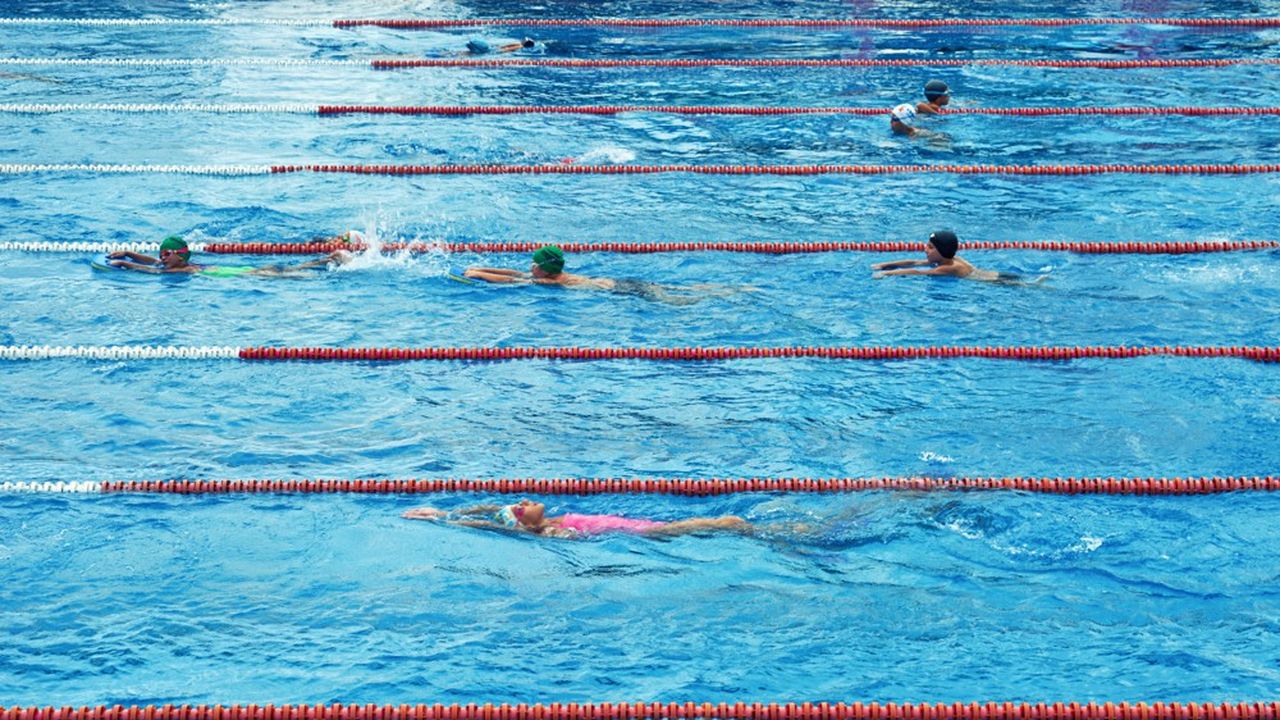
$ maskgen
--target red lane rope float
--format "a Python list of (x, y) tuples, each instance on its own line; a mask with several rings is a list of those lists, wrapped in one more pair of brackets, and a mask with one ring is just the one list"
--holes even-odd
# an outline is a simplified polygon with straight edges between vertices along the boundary
[(384, 175), (646, 175), (672, 173), (686, 173), (706, 175), (756, 175), (779, 176), (934, 174), (981, 175), (1019, 175), (1072, 176), (1115, 174), (1175, 175), (1236, 175), (1280, 172), (1280, 164), (1225, 164), (1145, 165), (1123, 164), (1059, 165), (947, 165), (699, 165), (677, 164), (651, 165), (593, 165), (559, 164), (525, 165), (499, 164), (375, 165), (365, 164), (309, 165), (271, 165), (270, 174), (301, 172)]
[(932, 346), (837, 347), (788, 346), (784, 347), (491, 347), (430, 347), (408, 348), (367, 347), (345, 348), (298, 347), (240, 347), (236, 356), (243, 360), (278, 361), (499, 361), (533, 359), (593, 361), (617, 360), (682, 361), (717, 361), (751, 359), (804, 358), (839, 360), (902, 360), (976, 358), (1005, 360), (1060, 361), (1080, 359), (1122, 359), (1153, 356), (1170, 356), (1200, 358), (1239, 358), (1265, 362), (1280, 362), (1280, 347), (1246, 346)]
[[(649, 254), (679, 252), (723, 252), (769, 254), (792, 254), (842, 252), (908, 252), (920, 250), (920, 243), (907, 241), (837, 241), (808, 243), (786, 242), (663, 242), (643, 243), (621, 242), (586, 243), (564, 242), (558, 244), (564, 251), (574, 253), (600, 252), (622, 254)], [(1064, 252), (1087, 254), (1189, 254), (1276, 249), (1280, 248), (1280, 240), (1257, 241), (1129, 242), (1027, 241), (965, 241), (965, 250), (1022, 250)], [(287, 243), (244, 242), (206, 243), (200, 250), (215, 254), (268, 255), (300, 255), (326, 253), (341, 249), (364, 251), (370, 246), (362, 243), (327, 242)], [(379, 247), (385, 252), (431, 253), (435, 252), (491, 254), (532, 252), (545, 243), (533, 242), (411, 243), (391, 242)]]
[(202, 494), (283, 493), (328, 494), (346, 493), (369, 494), (486, 493), (497, 494), (572, 495), (629, 494), (693, 496), (717, 496), (744, 493), (773, 492), (802, 493), (839, 493), (873, 491), (968, 491), (1005, 490), (1052, 494), (1166, 495), (1197, 495), (1247, 491), (1280, 492), (1280, 476), (1267, 476), (1157, 477), (965, 477), (757, 478), (583, 478), (409, 479), (227, 480), (103, 481), (100, 486), (101, 493)]
[(70, 707), (0, 707), (0, 720), (1279, 720), (1280, 702), (1202, 703), (1127, 702), (1051, 703), (976, 702), (951, 704), (854, 702), (750, 703), (580, 703), (500, 704), (302, 705), (173, 705)]
[[(611, 115), (636, 112), (693, 115), (767, 116), (824, 115), (884, 116), (890, 113), (890, 108), (848, 107), (716, 106), (602, 105), (554, 106), (401, 106), (354, 105), (320, 105), (315, 111), (320, 115), (364, 114), (429, 115), (449, 116), (476, 115), (572, 114), (591, 115)], [(1123, 116), (1151, 115), (1168, 116), (1280, 116), (1280, 107), (1135, 107), (1027, 107), (1005, 108), (945, 108), (942, 114), (961, 115), (1023, 116), (1028, 117), (1094, 115)]]
[(1280, 18), (1132, 18), (1101, 17), (1097, 18), (1011, 18), (831, 19), (816, 18), (804, 19), (622, 18), (481, 18), (459, 19), (340, 19), (332, 22), (336, 28), (375, 27), (398, 29), (438, 29), (494, 26), (517, 27), (608, 27), (641, 28), (716, 27), (778, 28), (790, 27), (809, 28), (919, 29), (953, 27), (1062, 27), (1122, 25), (1161, 25), (1202, 28), (1267, 28), (1280, 27)]
[(906, 58), (892, 59), (842, 58), (835, 59), (743, 58), (658, 59), (511, 58), (497, 59), (447, 58), (418, 58), (414, 59), (375, 59), (370, 62), (372, 69), (438, 68), (527, 68), (538, 67), (561, 68), (695, 68), (718, 67), (749, 68), (793, 68), (960, 67), (974, 65), (1055, 68), (1134, 69), (1145, 68), (1205, 68), (1241, 65), (1280, 65), (1280, 58), (1176, 59), (1122, 60), (969, 59)]

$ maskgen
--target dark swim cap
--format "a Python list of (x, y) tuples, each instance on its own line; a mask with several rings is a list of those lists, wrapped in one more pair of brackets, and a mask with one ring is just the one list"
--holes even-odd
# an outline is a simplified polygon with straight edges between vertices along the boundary
[(949, 89), (946, 83), (940, 80), (929, 80), (924, 87), (924, 93), (927, 99), (931, 102), (942, 96), (949, 94)]
[(521, 42), (522, 48), (533, 48), (535, 45), (535, 41), (530, 38), (526, 37)]
[(553, 276), (558, 274), (562, 271), (565, 264), (565, 259), (563, 251), (559, 247), (552, 245), (547, 245), (537, 250), (533, 256), (533, 263), (539, 267), (545, 273)]
[(942, 230), (932, 233), (929, 238), (929, 241), (943, 258), (952, 258), (958, 253), (958, 238), (954, 232), (947, 230)]
[(180, 236), (169, 236), (161, 242), (159, 249), (162, 253), (167, 250), (176, 250), (184, 261), (189, 260), (191, 254), (187, 244)]

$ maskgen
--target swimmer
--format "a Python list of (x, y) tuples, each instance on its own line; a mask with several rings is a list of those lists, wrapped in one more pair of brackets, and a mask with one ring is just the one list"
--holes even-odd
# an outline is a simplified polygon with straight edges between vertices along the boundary
[(501, 268), (473, 267), (465, 270), (463, 277), (501, 284), (518, 283), (561, 286), (570, 288), (604, 290), (617, 294), (639, 297), (643, 299), (675, 305), (690, 305), (710, 296), (722, 297), (755, 289), (703, 284), (684, 287), (662, 285), (641, 280), (625, 279), (596, 278), (564, 272), (565, 256), (561, 248), (554, 245), (540, 247), (533, 255), (529, 272)]
[(359, 231), (352, 229), (333, 236), (317, 236), (311, 242), (326, 244), (331, 243), (339, 243), (349, 245), (355, 243), (364, 244), (366, 241), (364, 234)]
[(511, 531), (558, 538), (578, 539), (612, 533), (618, 533), (652, 537), (671, 537), (690, 534), (721, 532), (748, 534), (755, 528), (741, 517), (730, 515), (713, 518), (699, 517), (670, 521), (630, 518), (610, 514), (590, 515), (569, 513), (547, 517), (544, 503), (524, 499), (512, 505), (480, 505), (453, 511), (447, 511), (430, 507), (414, 508), (401, 515), (408, 519), (432, 520), (460, 526)]
[(916, 109), (918, 113), (926, 115), (937, 115), (942, 113), (944, 108), (950, 101), (950, 93), (947, 84), (940, 80), (930, 80), (924, 86), (924, 94), (927, 102), (916, 103)]
[(268, 276), (294, 276), (305, 270), (345, 264), (352, 259), (351, 253), (344, 250), (337, 250), (319, 259), (292, 266), (225, 266), (190, 263), (191, 252), (186, 242), (180, 236), (169, 236), (160, 244), (159, 259), (131, 251), (116, 251), (107, 255), (109, 264), (115, 267), (157, 274), (200, 274), (218, 277), (227, 277), (243, 275)]
[(950, 138), (946, 134), (915, 127), (912, 123), (917, 115), (916, 107), (909, 103), (904, 103), (896, 106), (890, 111), (890, 126), (893, 133), (913, 138), (917, 137), (927, 139), (933, 144), (943, 147), (948, 147)]
[[(466, 43), (466, 51), (462, 54), (479, 55), (483, 55), (494, 51), (487, 41), (479, 38), (473, 38)], [(497, 47), (496, 52), (503, 53), (508, 53), (517, 51), (523, 49), (530, 49), (534, 48), (536, 44), (533, 39), (526, 37), (519, 42), (505, 43)]]
[[(924, 248), (926, 258), (922, 260), (901, 260), (872, 264), (873, 278), (877, 279), (889, 276), (917, 275), (932, 276), (946, 276), (1006, 284), (1026, 284), (1019, 275), (979, 269), (957, 256), (958, 248), (958, 238), (954, 232), (947, 230), (940, 230), (931, 234)], [(930, 268), (925, 270), (913, 269), (926, 266)], [(1044, 279), (1043, 276), (1035, 281), (1037, 283)]]

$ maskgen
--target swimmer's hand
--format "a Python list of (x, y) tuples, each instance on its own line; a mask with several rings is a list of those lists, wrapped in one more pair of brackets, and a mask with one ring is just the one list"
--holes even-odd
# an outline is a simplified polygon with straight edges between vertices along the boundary
[(113, 251), (107, 255), (107, 259), (121, 259), (126, 257), (127, 253), (124, 251)]
[(116, 267), (121, 268), (126, 267), (128, 263), (126, 261), (118, 259), (109, 260), (107, 264), (112, 267)]
[(887, 273), (883, 271), (878, 271), (872, 273), (872, 279), (882, 279), (887, 277)]
[(446, 511), (430, 507), (420, 507), (411, 509), (403, 513), (402, 517), (408, 519), (431, 520), (439, 519), (449, 515)]

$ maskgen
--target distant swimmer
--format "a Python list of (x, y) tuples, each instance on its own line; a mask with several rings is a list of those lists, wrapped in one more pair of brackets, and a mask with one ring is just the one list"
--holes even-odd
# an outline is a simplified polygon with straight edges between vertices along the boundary
[(730, 515), (712, 518), (698, 517), (669, 521), (625, 517), (611, 514), (585, 514), (567, 513), (556, 516), (546, 516), (545, 504), (525, 499), (510, 505), (481, 505), (450, 511), (430, 507), (414, 508), (402, 514), (403, 518), (437, 521), (460, 526), (524, 533), (557, 538), (580, 539), (612, 533), (654, 537), (664, 537), (721, 532), (748, 534), (754, 531), (754, 527), (741, 517)]
[[(958, 238), (954, 232), (947, 230), (941, 230), (931, 234), (924, 248), (926, 258), (922, 260), (901, 260), (872, 264), (873, 278), (913, 275), (932, 276), (946, 276), (1006, 284), (1028, 284), (1019, 275), (975, 268), (973, 265), (957, 256), (958, 248)], [(1044, 279), (1043, 276), (1033, 283), (1037, 283)], [(913, 269), (919, 267), (928, 267), (928, 269)]]
[[(114, 267), (156, 274), (198, 274), (216, 277), (230, 277), (243, 275), (280, 277), (301, 275), (303, 271), (345, 264), (353, 258), (350, 252), (343, 250), (336, 250), (322, 258), (291, 266), (276, 265), (268, 266), (236, 266), (199, 264), (190, 262), (191, 252), (186, 242), (180, 236), (169, 236), (161, 244), (158, 258), (130, 251), (119, 251), (108, 254), (108, 264)], [(338, 237), (350, 239), (358, 235), (355, 230)]]
[(927, 102), (916, 103), (916, 109), (918, 113), (926, 115), (936, 115), (942, 113), (944, 108), (950, 101), (950, 89), (944, 81), (934, 79), (927, 82), (924, 86), (924, 94)]
[(476, 267), (466, 269), (462, 277), (500, 284), (513, 284), (517, 283), (561, 286), (570, 288), (604, 290), (617, 294), (635, 296), (643, 299), (675, 305), (690, 305), (709, 297), (722, 297), (753, 290), (755, 288), (704, 284), (685, 286), (670, 286), (633, 279), (596, 278), (564, 272), (565, 255), (560, 247), (553, 245), (540, 247), (533, 255), (529, 272), (511, 269)]
[(495, 50), (486, 40), (479, 38), (472, 38), (466, 44), (466, 50), (463, 54), (478, 55), (488, 54), (492, 52), (507, 53), (518, 51), (524, 49), (531, 49), (535, 47), (536, 43), (533, 39), (526, 37), (519, 42), (514, 42), (501, 44)]

